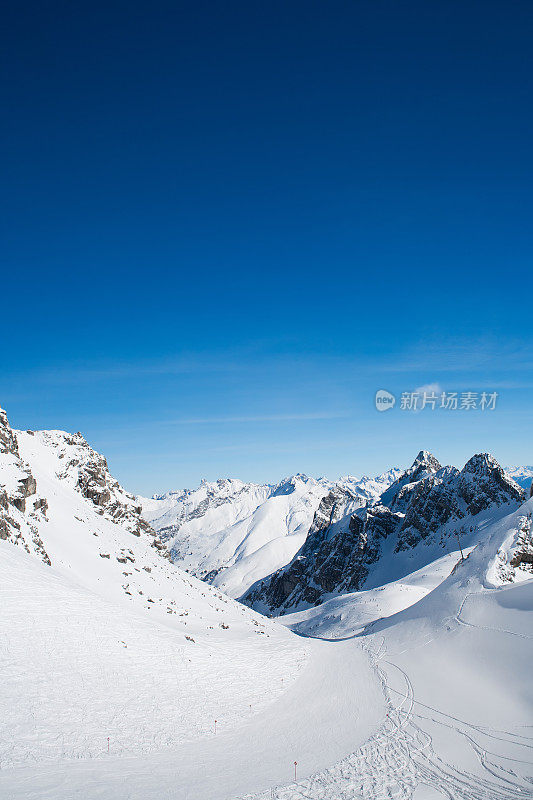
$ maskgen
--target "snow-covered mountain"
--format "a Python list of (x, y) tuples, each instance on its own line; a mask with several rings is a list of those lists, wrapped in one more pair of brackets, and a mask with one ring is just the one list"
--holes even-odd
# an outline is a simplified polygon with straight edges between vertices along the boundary
[[(430, 453), (421, 452), (410, 469), (383, 480), (377, 501), (354, 490), (352, 478), (330, 484), (317, 504), (301, 562), (317, 576), (314, 587), (301, 570), (293, 598), (333, 580), (336, 589), (321, 604), (281, 618), (286, 628), (238, 603), (172, 564), (165, 544), (140, 514), (140, 503), (111, 477), (105, 461), (78, 433), (12, 431), (3, 411), (0, 418), (0, 796), (14, 800), (126, 800), (327, 800), (398, 797), (407, 800), (510, 800), (531, 797), (531, 615), (533, 611), (532, 499), (520, 506), (520, 490), (488, 455), (475, 455), (461, 471), (440, 465)], [(202, 485), (181, 519), (186, 525), (220, 511), (236, 526), (250, 519), (258, 537), (261, 508), (268, 523), (278, 505), (311, 496), (314, 483), (297, 475), (262, 495), (256, 486), (258, 505), (246, 515), (246, 484)], [(338, 575), (348, 582), (362, 579), (364, 588), (339, 595)], [(243, 518), (231, 516), (235, 497), (241, 497)], [(293, 531), (300, 525), (295, 501)], [(293, 577), (295, 559), (285, 570)], [(177, 504), (170, 497), (166, 514)]]
[[(313, 608), (283, 617), (283, 622), (303, 635), (323, 637), (338, 647), (347, 642), (365, 647), (379, 675), (387, 697), (386, 724), (359, 749), (329, 769), (299, 782), (292, 796), (319, 800), (335, 800), (339, 797), (400, 797), (426, 800), (446, 797), (455, 800), (505, 800), (533, 796), (531, 786), (532, 768), (530, 728), (533, 709), (533, 695), (530, 677), (533, 599), (533, 568), (530, 563), (521, 576), (501, 573), (502, 564), (510, 565), (509, 557), (520, 541), (531, 548), (533, 498), (496, 522), (487, 517), (477, 544), (463, 561), (458, 551), (399, 581), (376, 589), (339, 596)], [(266, 792), (255, 800), (268, 800)]]
[(533, 466), (513, 466), (505, 468), (505, 472), (519, 485), (529, 494), (533, 481)]
[(93, 450), (81, 435), (55, 431), (13, 431), (3, 410), (0, 417), (0, 581), (2, 596), (0, 619), (0, 654), (3, 668), (0, 686), (0, 773), (13, 766), (50, 760), (98, 758), (106, 752), (108, 736), (110, 753), (134, 755), (177, 747), (179, 743), (212, 735), (214, 720), (226, 731), (275, 699), (304, 668), (306, 649), (287, 632), (173, 565), (159, 537), (140, 516), (140, 505), (109, 473), (105, 459)]
[(493, 458), (487, 454), (476, 455), (460, 471), (454, 467), (443, 467), (431, 453), (421, 450), (411, 467), (404, 471), (382, 494), (378, 501), (361, 509), (354, 504), (351, 493), (337, 486), (320, 502), (305, 542), (289, 564), (253, 586), (242, 598), (244, 602), (263, 612), (281, 614), (320, 603), (331, 596), (378, 586), (398, 579), (442, 556), (445, 552), (455, 548), (456, 536), (460, 535), (463, 545), (468, 546), (475, 536), (484, 512), (494, 513), (499, 507), (504, 514), (506, 508), (524, 499), (523, 490), (511, 480)]
[(376, 499), (390, 483), (398, 477), (400, 470), (391, 470), (375, 478), (364, 477), (360, 479), (348, 476), (334, 482), (298, 474), (275, 484), (260, 485), (233, 479), (223, 479), (209, 483), (204, 480), (198, 489), (170, 492), (150, 499), (142, 498), (143, 514), (169, 548), (172, 560), (196, 576), (218, 587), (235, 599), (246, 592), (252, 584), (287, 564), (304, 543), (317, 508), (324, 497), (336, 487), (350, 497), (354, 510)]

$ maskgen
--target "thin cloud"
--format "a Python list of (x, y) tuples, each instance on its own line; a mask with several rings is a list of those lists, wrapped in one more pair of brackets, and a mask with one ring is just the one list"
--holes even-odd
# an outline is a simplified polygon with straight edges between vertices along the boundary
[(425, 397), (433, 396), (438, 397), (444, 391), (441, 385), (437, 382), (427, 383), (407, 392), (409, 395), (413, 395), (416, 399), (412, 407), (408, 407), (405, 409), (415, 414), (422, 411)]
[(237, 416), (211, 417), (187, 418), (173, 420), (168, 424), (185, 425), (217, 424), (232, 423), (247, 423), (266, 422), (322, 420), (346, 418), (350, 415), (344, 412), (312, 412), (310, 413), (280, 414), (272, 415)]
[(436, 382), (432, 382), (418, 387), (413, 390), (414, 393), (418, 393), (423, 398), (424, 394), (429, 395), (433, 393), (436, 394), (442, 394), (443, 390), (440, 384)]
[(486, 370), (512, 371), (518, 369), (522, 371), (532, 369), (531, 351), (521, 343), (512, 341), (501, 343), (491, 338), (465, 341), (456, 341), (452, 340), (426, 343), (380, 365), (381, 370), (387, 372), (428, 372), (432, 373), (455, 372), (478, 372)]

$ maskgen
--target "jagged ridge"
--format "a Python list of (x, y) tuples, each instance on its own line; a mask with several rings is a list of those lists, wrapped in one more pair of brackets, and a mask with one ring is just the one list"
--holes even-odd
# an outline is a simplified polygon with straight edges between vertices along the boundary
[(306, 541), (291, 563), (254, 586), (241, 600), (253, 607), (271, 612), (282, 613), (289, 609), (308, 607), (322, 602), (328, 594), (358, 591), (362, 588), (371, 570), (382, 558), (386, 543), (388, 557), (392, 560), (396, 554), (415, 549), (429, 538), (445, 547), (445, 540), (452, 533), (440, 530), (448, 523), (475, 516), (491, 507), (523, 500), (523, 490), (508, 477), (492, 456), (483, 453), (473, 456), (460, 472), (454, 467), (443, 467), (431, 453), (421, 450), (413, 463), (381, 496), (378, 501), (362, 510), (354, 509), (348, 492), (337, 489), (324, 498), (317, 510)]

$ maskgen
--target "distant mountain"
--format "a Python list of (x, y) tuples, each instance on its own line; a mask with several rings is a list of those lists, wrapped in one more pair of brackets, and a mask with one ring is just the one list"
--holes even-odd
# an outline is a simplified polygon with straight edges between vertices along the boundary
[(316, 511), (322, 499), (333, 490), (341, 491), (348, 497), (354, 510), (374, 501), (399, 474), (401, 470), (391, 470), (382, 476), (357, 479), (348, 475), (335, 483), (323, 478), (315, 479), (299, 473), (274, 484), (245, 483), (236, 479), (221, 479), (215, 482), (203, 482), (198, 489), (171, 492), (148, 499), (142, 498), (143, 514), (169, 548), (172, 560), (186, 570), (221, 589), (232, 597), (240, 597), (254, 583), (287, 564), (304, 543)]
[(505, 471), (513, 480), (529, 493), (533, 480), (533, 466), (513, 466), (511, 467), (506, 467)]
[(421, 450), (412, 465), (389, 486), (374, 503), (358, 509), (350, 492), (339, 486), (334, 487), (320, 502), (305, 542), (289, 564), (253, 586), (241, 600), (264, 613), (281, 614), (318, 604), (332, 596), (388, 583), (408, 574), (443, 555), (445, 551), (458, 546), (456, 535), (460, 535), (465, 546), (474, 540), (484, 512), (497, 510), (522, 501), (525, 493), (488, 454), (479, 454), (470, 459), (461, 471), (451, 466), (443, 467), (431, 453)]

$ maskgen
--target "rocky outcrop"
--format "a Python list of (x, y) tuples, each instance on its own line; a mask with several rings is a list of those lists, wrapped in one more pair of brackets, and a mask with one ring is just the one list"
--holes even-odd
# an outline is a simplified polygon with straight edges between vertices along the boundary
[(16, 437), (10, 426), (5, 410), (0, 408), (0, 454), (11, 454), (19, 457), (18, 445), (17, 442)]
[(516, 545), (510, 559), (510, 566), (514, 569), (519, 569), (533, 574), (533, 534), (531, 517), (523, 517), (520, 520), (517, 538)]
[(455, 533), (444, 528), (447, 523), (473, 516), (494, 506), (523, 501), (523, 490), (508, 477), (493, 457), (487, 454), (477, 454), (460, 471), (453, 467), (443, 467), (431, 453), (420, 451), (413, 464), (381, 495), (379, 501), (362, 509), (353, 508), (346, 493), (330, 491), (318, 508), (305, 543), (290, 564), (252, 587), (242, 600), (256, 609), (279, 613), (321, 603), (328, 594), (358, 591), (363, 587), (372, 568), (382, 559), (385, 541), (389, 560), (405, 551), (411, 550), (430, 540), (436, 541)]
[(81, 433), (70, 434), (62, 431), (37, 431), (31, 433), (37, 442), (43, 444), (55, 455), (57, 462), (56, 474), (59, 479), (69, 484), (89, 502), (101, 516), (121, 526), (137, 537), (143, 535), (148, 537), (152, 546), (165, 558), (169, 558), (164, 544), (143, 517), (141, 504), (134, 495), (128, 493), (110, 473), (106, 459), (89, 445)]
[(514, 531), (510, 531), (506, 539), (502, 543), (490, 568), (488, 574), (489, 584), (498, 585), (530, 579), (533, 575), (533, 525), (530, 512), (518, 517), (517, 526)]
[(81, 433), (70, 434), (59, 431), (42, 431), (34, 434), (54, 450), (60, 464), (57, 477), (70, 483), (107, 518), (121, 525), (137, 536), (145, 533), (157, 538), (150, 525), (143, 519), (141, 505), (133, 495), (125, 491), (116, 479), (111, 476), (106, 459), (89, 445)]
[(47, 470), (51, 469), (57, 479), (64, 481), (84, 498), (99, 515), (119, 525), (136, 537), (144, 536), (161, 557), (170, 558), (166, 548), (152, 528), (143, 518), (141, 504), (137, 498), (124, 490), (117, 480), (110, 475), (106, 459), (88, 444), (81, 433), (71, 434), (60, 431), (29, 431), (17, 433), (11, 429), (5, 412), (0, 410), (0, 538), (21, 545), (29, 552), (35, 553), (46, 563), (51, 563), (39, 534), (40, 529), (46, 539), (42, 524), (47, 524), (48, 500), (37, 494), (37, 482), (29, 464), (22, 460), (21, 453), (35, 468), (38, 476), (44, 458)]
[(10, 425), (5, 411), (0, 408), (0, 539), (22, 546), (27, 552), (33, 552), (47, 564), (51, 562), (39, 535), (37, 522), (46, 520), (47, 502), (45, 498), (35, 496), (37, 491), (37, 484), (29, 465), (21, 459), (16, 435)]

